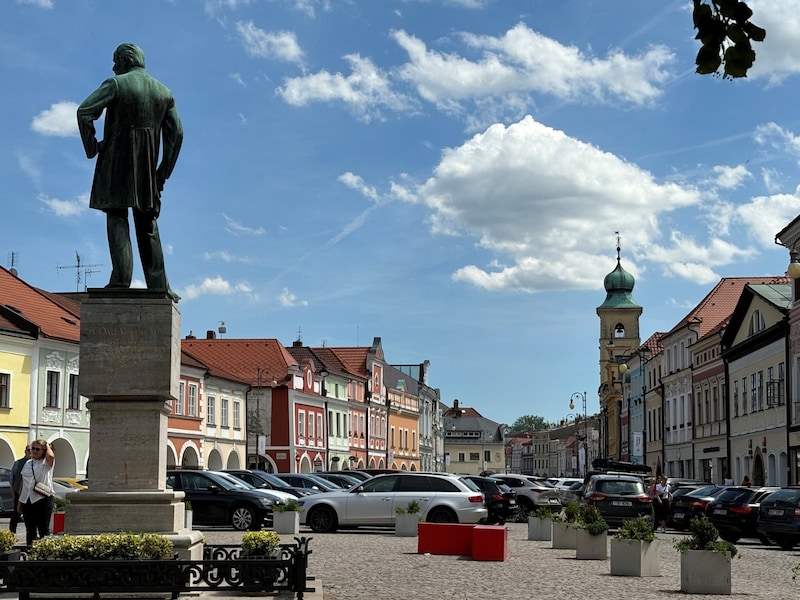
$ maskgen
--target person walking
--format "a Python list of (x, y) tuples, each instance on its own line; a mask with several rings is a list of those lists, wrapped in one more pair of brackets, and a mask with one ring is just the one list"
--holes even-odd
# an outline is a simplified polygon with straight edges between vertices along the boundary
[(662, 533), (666, 533), (666, 526), (670, 511), (670, 503), (671, 495), (669, 491), (668, 481), (666, 475), (663, 474), (656, 485), (656, 491), (658, 498), (656, 514), (659, 522), (659, 529)]
[(26, 529), (26, 546), (31, 547), (35, 539), (40, 539), (50, 534), (50, 521), (53, 504), (52, 480), (55, 456), (52, 448), (44, 438), (32, 441), (30, 447), (32, 458), (26, 462), (21, 472), (22, 486), (17, 509), (23, 516)]
[(10, 486), (13, 496), (13, 505), (14, 509), (10, 518), (9, 525), (9, 529), (12, 533), (16, 533), (19, 523), (23, 521), (20, 514), (17, 510), (22, 487), (22, 481), (21, 472), (24, 466), (30, 458), (30, 445), (26, 444), (23, 457), (14, 462), (11, 468), (9, 479)]

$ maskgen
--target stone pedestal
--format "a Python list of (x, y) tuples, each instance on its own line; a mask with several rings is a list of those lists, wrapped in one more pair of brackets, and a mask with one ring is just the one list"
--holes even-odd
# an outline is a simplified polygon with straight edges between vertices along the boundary
[(91, 420), (88, 471), (89, 489), (70, 495), (71, 504), (67, 508), (66, 532), (72, 534), (91, 534), (112, 531), (128, 531), (162, 533), (171, 536), (180, 556), (196, 558), (202, 554), (201, 533), (185, 529), (183, 493), (166, 490), (167, 415), (170, 411), (170, 402), (179, 394), (180, 356), (180, 315), (175, 304), (163, 294), (146, 290), (101, 290), (89, 290), (89, 297), (81, 306), (80, 374), (79, 380), (80, 394), (87, 397)]

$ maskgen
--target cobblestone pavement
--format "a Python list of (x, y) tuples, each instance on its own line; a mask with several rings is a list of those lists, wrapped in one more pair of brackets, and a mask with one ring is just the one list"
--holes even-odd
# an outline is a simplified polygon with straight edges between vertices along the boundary
[[(609, 561), (577, 561), (574, 550), (553, 550), (549, 542), (527, 541), (527, 524), (509, 524), (509, 559), (504, 562), (477, 562), (464, 557), (417, 555), (417, 538), (400, 538), (385, 530), (362, 530), (331, 534), (317, 534), (301, 529), (301, 535), (314, 538), (310, 543), (309, 573), (321, 579), (324, 600), (484, 600), (491, 597), (512, 600), (540, 597), (550, 600), (588, 598), (608, 600), (619, 598), (642, 600), (684, 597), (680, 590), (679, 554), (672, 546), (679, 533), (657, 534), (664, 542), (661, 551), (661, 576), (653, 578), (616, 577), (609, 574)], [(740, 556), (732, 560), (732, 596), (740, 598), (795, 600), (800, 596), (800, 580), (793, 580), (792, 568), (800, 562), (800, 552), (782, 550), (746, 540), (737, 544)], [(206, 532), (207, 542), (236, 543), (242, 535), (232, 532)], [(719, 598), (719, 596), (691, 595), (692, 600)]]
[[(550, 600), (589, 598), (607, 600), (619, 598), (643, 600), (685, 597), (695, 600), (719, 599), (719, 596), (700, 595), (685, 596), (680, 592), (679, 553), (671, 546), (681, 533), (657, 534), (664, 542), (661, 551), (661, 576), (653, 578), (614, 577), (609, 574), (609, 561), (577, 561), (572, 550), (552, 550), (550, 542), (527, 541), (527, 525), (509, 524), (509, 558), (504, 562), (477, 562), (464, 557), (417, 555), (417, 538), (396, 538), (390, 530), (364, 529), (332, 534), (316, 534), (301, 528), (301, 536), (310, 537), (309, 575), (316, 577), (309, 585), (317, 587), (315, 593), (306, 594), (306, 600), (482, 600), (489, 598), (518, 600), (541, 597)], [(746, 540), (737, 544), (740, 556), (734, 559), (732, 574), (732, 597), (765, 600), (795, 600), (800, 597), (800, 580), (792, 580), (792, 568), (800, 562), (800, 551), (785, 551)], [(203, 532), (208, 543), (240, 544), (242, 532), (210, 528)], [(181, 597), (205, 600), (227, 600), (235, 598), (264, 598), (264, 594), (233, 594), (229, 592), (205, 592)], [(291, 596), (284, 594), (273, 598), (284, 600)], [(293, 541), (291, 536), (281, 536), (284, 542)], [(0, 519), (0, 527), (7, 527), (7, 521)], [(0, 594), (0, 598), (11, 598), (11, 594)]]

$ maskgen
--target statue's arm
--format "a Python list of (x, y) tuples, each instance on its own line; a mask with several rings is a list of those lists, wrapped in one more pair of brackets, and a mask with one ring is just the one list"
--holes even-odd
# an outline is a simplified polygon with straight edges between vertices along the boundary
[(102, 85), (85, 99), (78, 108), (77, 113), (78, 127), (87, 158), (92, 158), (97, 155), (99, 149), (94, 123), (102, 114), (104, 109), (113, 101), (117, 91), (117, 83), (113, 77), (104, 81)]
[(157, 171), (157, 183), (159, 191), (162, 191), (164, 183), (170, 176), (175, 166), (182, 145), (183, 137), (183, 133), (182, 124), (174, 100), (166, 115), (162, 125), (162, 136), (163, 144), (162, 159)]

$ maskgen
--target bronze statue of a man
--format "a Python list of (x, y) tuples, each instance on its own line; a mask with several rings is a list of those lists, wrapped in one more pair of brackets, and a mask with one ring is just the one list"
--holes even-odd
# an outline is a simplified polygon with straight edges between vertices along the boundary
[[(128, 207), (132, 209), (138, 249), (148, 289), (162, 290), (177, 303), (179, 297), (169, 288), (157, 223), (164, 183), (172, 173), (182, 145), (183, 129), (173, 97), (169, 89), (145, 71), (144, 54), (138, 46), (127, 43), (119, 46), (113, 55), (115, 76), (107, 79), (82, 102), (77, 111), (78, 126), (87, 158), (98, 156), (90, 198), (90, 207), (104, 211), (107, 216), (107, 232), (113, 272), (106, 288), (129, 288), (132, 278), (133, 262), (128, 220)], [(104, 140), (97, 142), (94, 123), (105, 111)], [(163, 150), (160, 165), (157, 158), (163, 137)]]

